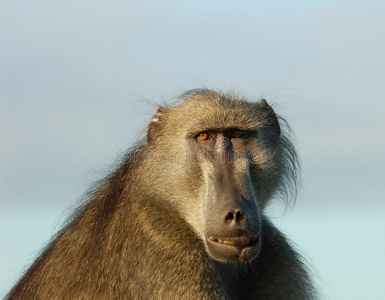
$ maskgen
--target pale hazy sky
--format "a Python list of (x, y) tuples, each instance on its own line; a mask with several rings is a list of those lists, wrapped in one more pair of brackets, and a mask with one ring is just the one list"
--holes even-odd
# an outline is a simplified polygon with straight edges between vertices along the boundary
[(303, 187), (296, 208), (284, 216), (271, 209), (276, 222), (311, 259), (321, 280), (320, 284), (327, 299), (379, 299), (385, 295), (383, 284), (385, 277), (385, 189), (384, 184), (385, 154), (385, 1), (379, 1), (175, 1), (20, 1), (0, 0), (0, 177), (0, 237), (2, 241), (0, 261), (0, 298), (4, 295), (56, 230), (91, 183), (106, 174), (117, 157), (142, 135), (147, 122), (157, 108), (152, 104), (171, 100), (185, 90), (200, 87), (239, 91), (252, 99), (264, 97), (275, 104), (276, 111), (287, 118), (296, 133), (303, 167)]

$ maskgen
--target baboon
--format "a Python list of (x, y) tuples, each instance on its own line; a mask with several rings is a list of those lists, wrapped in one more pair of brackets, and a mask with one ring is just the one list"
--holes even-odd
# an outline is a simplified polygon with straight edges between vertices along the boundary
[(277, 115), (265, 100), (250, 102), (234, 93), (224, 93), (206, 89), (188, 91), (182, 95), (179, 102), (167, 108), (160, 107), (148, 125), (146, 137), (125, 156), (119, 167), (93, 189), (88, 198), (77, 210), (7, 296), (8, 299), (238, 299), (317, 299), (317, 294), (306, 266), (285, 237), (265, 216), (264, 210), (273, 197), (290, 197), (297, 185), (298, 159), (285, 121)]

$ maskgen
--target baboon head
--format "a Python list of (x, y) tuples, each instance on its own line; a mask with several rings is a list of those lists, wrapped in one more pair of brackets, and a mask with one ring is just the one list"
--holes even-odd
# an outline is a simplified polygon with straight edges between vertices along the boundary
[(262, 233), (260, 214), (272, 196), (285, 190), (295, 167), (296, 157), (292, 145), (282, 134), (277, 116), (265, 100), (253, 103), (230, 95), (225, 95), (209, 90), (194, 90), (182, 95), (182, 102), (170, 108), (159, 108), (149, 125), (146, 138), (148, 163), (157, 170), (148, 180), (151, 185), (155, 201), (166, 201), (187, 222), (202, 241), (211, 257), (220, 261), (250, 261), (258, 255), (261, 245), (260, 237)]

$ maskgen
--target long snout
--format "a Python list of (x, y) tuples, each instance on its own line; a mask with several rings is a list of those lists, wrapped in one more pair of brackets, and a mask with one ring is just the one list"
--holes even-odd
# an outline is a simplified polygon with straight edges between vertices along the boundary
[[(257, 200), (249, 176), (246, 163), (232, 160), (217, 160), (211, 169), (211, 173), (208, 177), (207, 188), (207, 209), (205, 226), (207, 247), (213, 257), (219, 260), (229, 261), (240, 260), (245, 261), (253, 259), (259, 252), (261, 225), (258, 209)], [(223, 158), (223, 152), (220, 157)]]

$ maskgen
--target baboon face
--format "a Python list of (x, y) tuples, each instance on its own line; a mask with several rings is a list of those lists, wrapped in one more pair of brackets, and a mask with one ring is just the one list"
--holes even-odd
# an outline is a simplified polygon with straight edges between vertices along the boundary
[(220, 261), (250, 261), (258, 255), (261, 245), (260, 241), (261, 227), (259, 212), (273, 192), (277, 175), (277, 165), (275, 161), (275, 149), (280, 133), (278, 122), (273, 110), (264, 100), (253, 103), (218, 94), (211, 91), (202, 91), (185, 97), (185, 102), (169, 109), (160, 109), (151, 121), (147, 134), (147, 141), (149, 148), (153, 153), (167, 153), (167, 161), (158, 160), (158, 166), (168, 175), (155, 177), (157, 191), (172, 204), (192, 228), (205, 245), (210, 257)]

